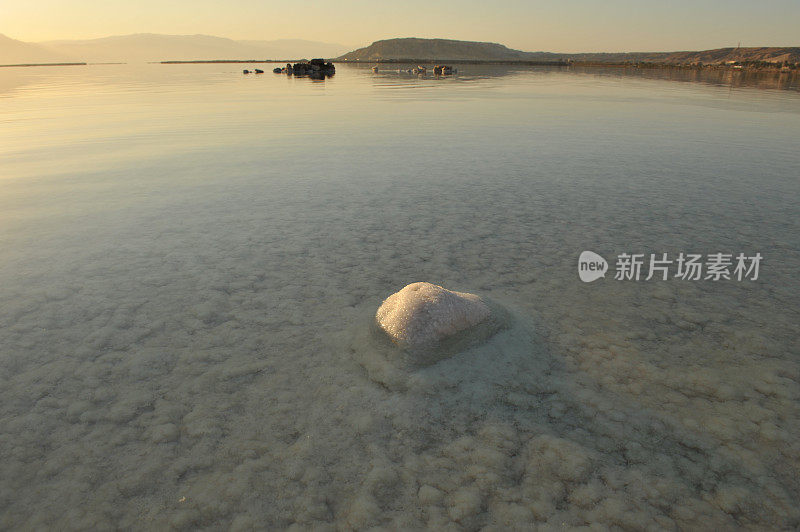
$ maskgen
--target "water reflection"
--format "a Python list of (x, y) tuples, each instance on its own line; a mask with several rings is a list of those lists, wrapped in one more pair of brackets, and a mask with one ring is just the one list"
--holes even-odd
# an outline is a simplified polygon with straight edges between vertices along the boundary
[(586, 74), (603, 77), (630, 78), (648, 79), (681, 82), (696, 82), (719, 86), (729, 86), (735, 88), (750, 88), (800, 91), (800, 76), (793, 72), (786, 73), (761, 71), (732, 70), (668, 68), (649, 69), (629, 68), (594, 67), (585, 67), (575, 66), (568, 70), (579, 74)]
[[(356, 79), (370, 78), (373, 86), (390, 87), (398, 83), (411, 88), (417, 81), (443, 81), (476, 82), (535, 75), (544, 81), (555, 76), (589, 76), (600, 79), (654, 80), (700, 84), (738, 89), (742, 88), (800, 92), (800, 76), (796, 73), (765, 72), (703, 69), (704, 70), (670, 68), (648, 69), (583, 66), (559, 67), (512, 65), (453, 65), (457, 71), (450, 75), (434, 75), (431, 63), (426, 74), (408, 73), (419, 65), (412, 63), (379, 64), (377, 73), (372, 71), (372, 64), (338, 63), (339, 70)], [(193, 64), (143, 65), (91, 65), (62, 67), (7, 67), (0, 69), (0, 98), (29, 91), (43, 92), (73, 90), (80, 85), (81, 90), (93, 93), (112, 93), (119, 92), (191, 90), (218, 84), (226, 85), (238, 82), (236, 74), (242, 73), (235, 65), (207, 64)], [(306, 72), (297, 78), (304, 77), (316, 81), (330, 79), (334, 72)], [(275, 77), (264, 75), (265, 80)], [(273, 71), (268, 64), (266, 71)]]
[(0, 98), (10, 96), (16, 94), (24, 87), (34, 82), (34, 78), (26, 73), (30, 69), (16, 68), (9, 68), (5, 67), (0, 69)]
[(555, 78), (560, 82), (568, 81), (569, 77), (579, 80), (588, 76), (594, 79), (645, 80), (700, 84), (735, 89), (752, 89), (800, 92), (800, 76), (794, 72), (783, 72), (670, 68), (641, 69), (630, 67), (568, 66), (480, 65), (461, 64), (453, 66), (458, 70), (452, 75), (432, 75), (432, 65), (424, 64), (420, 66), (427, 67), (427, 73), (416, 73), (416, 63), (401, 63), (379, 64), (375, 73), (371, 64), (345, 64), (341, 68), (373, 80), (373, 86), (395, 88), (399, 86), (421, 88), (420, 82), (448, 81), (475, 82), (512, 78), (536, 76), (542, 82)]

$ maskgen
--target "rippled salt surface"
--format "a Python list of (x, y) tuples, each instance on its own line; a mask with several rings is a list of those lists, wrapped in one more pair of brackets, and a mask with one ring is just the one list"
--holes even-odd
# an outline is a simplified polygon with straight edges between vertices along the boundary
[[(132, 65), (0, 73), (0, 432), (0, 528), (369, 528), (558, 528), (591, 524), (627, 528), (788, 528), (800, 526), (800, 396), (798, 364), (800, 233), (798, 229), (800, 101), (796, 86), (681, 82), (603, 72), (463, 68), (458, 79), (424, 80), (343, 67), (325, 83), (268, 76), (243, 78), (235, 67)], [(406, 376), (403, 389), (372, 381), (358, 358), (370, 350), (363, 326), (384, 298), (417, 279), (477, 294), (509, 308), (517, 321), (483, 345)], [(757, 282), (579, 282), (575, 261), (585, 248), (609, 257), (624, 252), (761, 252), (765, 259)]]

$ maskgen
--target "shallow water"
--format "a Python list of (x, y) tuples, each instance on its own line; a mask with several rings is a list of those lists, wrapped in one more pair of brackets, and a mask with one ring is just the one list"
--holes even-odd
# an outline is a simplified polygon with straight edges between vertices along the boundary
[[(461, 66), (458, 77), (435, 79), (343, 66), (326, 82), (267, 74), (243, 76), (238, 65), (97, 65), (0, 70), (0, 528), (369, 528), (517, 528), (598, 525), (627, 528), (729, 529), (800, 526), (800, 348), (800, 233), (797, 200), (800, 195), (800, 92), (795, 78), (687, 77), (686, 73)], [(383, 298), (417, 280), (486, 296), (509, 310), (514, 324), (485, 343), (420, 371), (393, 368), (384, 379), (373, 370), (387, 367), (370, 336), (371, 319)], [(616, 281), (612, 275), (587, 285), (577, 278), (577, 257), (591, 249), (612, 262), (619, 253), (762, 253), (761, 272), (757, 281)]]

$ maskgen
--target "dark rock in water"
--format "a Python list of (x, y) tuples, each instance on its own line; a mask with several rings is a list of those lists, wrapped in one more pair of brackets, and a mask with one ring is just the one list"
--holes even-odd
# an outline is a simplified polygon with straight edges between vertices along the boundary
[(258, 74), (263, 74), (264, 72), (264, 71), (259, 69), (255, 69), (255, 73)]
[(244, 71), (243, 69), (243, 74), (249, 74), (250, 72), (249, 70), (245, 69)]
[(295, 63), (290, 72), (297, 76), (308, 76), (314, 79), (323, 79), (326, 77), (332, 76), (335, 72), (335, 67), (331, 62), (327, 62), (323, 59), (312, 59), (311, 61)]
[(297, 63), (293, 65), (293, 71), (294, 75), (299, 76), (307, 75), (311, 70), (310, 64), (306, 63)]

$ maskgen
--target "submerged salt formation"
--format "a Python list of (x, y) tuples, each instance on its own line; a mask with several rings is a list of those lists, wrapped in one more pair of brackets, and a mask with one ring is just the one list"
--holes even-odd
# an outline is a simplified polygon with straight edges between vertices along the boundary
[[(403, 391), (420, 384), (430, 378), (427, 371), (451, 371), (445, 369), (450, 359), (460, 358), (456, 365), (465, 364), (474, 368), (480, 367), (489, 360), (497, 358), (511, 336), (497, 334), (515, 327), (516, 321), (504, 307), (493, 301), (474, 294), (452, 291), (427, 282), (415, 282), (385, 299), (371, 318), (373, 327), (359, 329), (353, 336), (353, 351), (371, 379), (389, 389)], [(506, 338), (497, 343), (495, 336)], [(519, 333), (528, 330), (517, 327)], [(481, 354), (475, 355), (477, 349)]]
[(490, 309), (480, 297), (473, 294), (451, 291), (440, 286), (425, 282), (416, 282), (408, 285), (398, 292), (388, 297), (379, 308), (376, 314), (376, 320), (381, 329), (397, 344), (402, 347), (417, 348), (433, 347), (461, 332), (486, 321), (491, 315)]

